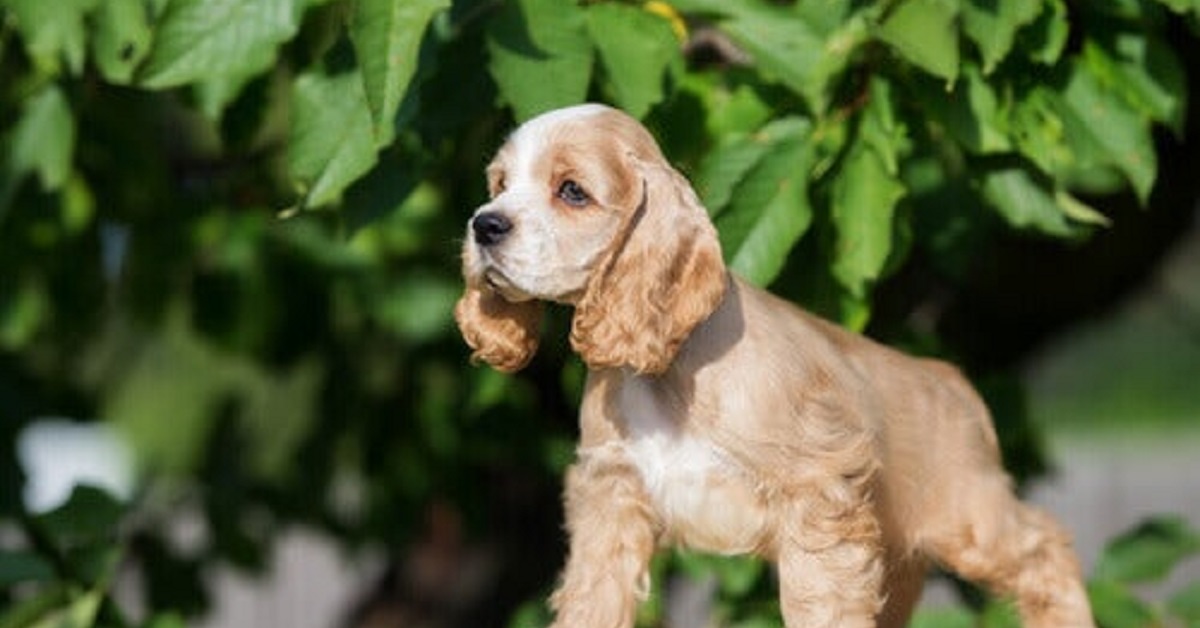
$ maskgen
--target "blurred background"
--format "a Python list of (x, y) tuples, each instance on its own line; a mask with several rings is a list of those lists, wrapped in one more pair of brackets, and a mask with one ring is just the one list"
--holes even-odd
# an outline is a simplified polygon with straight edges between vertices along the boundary
[[(565, 2), (558, 0), (0, 0), (0, 626), (429, 626), (539, 626), (563, 553), (561, 477), (572, 456), (583, 368), (565, 343), (571, 312), (553, 311), (538, 358), (514, 377), (471, 365), (450, 313), (460, 292), (459, 249), (469, 215), (485, 196), (483, 167), (515, 124), (552, 107), (592, 100), (618, 105), (645, 122), (697, 189), (718, 226), (730, 267), (809, 309), (907, 351), (953, 360), (970, 375), (993, 409), (1009, 468), (1024, 494), (1065, 521), (1076, 537), (1102, 626), (1200, 625), (1200, 273), (1199, 4), (1184, 0), (1048, 1), (904, 0)], [(640, 626), (779, 626), (772, 572), (759, 562), (666, 551), (654, 565), (657, 587), (637, 618)], [(914, 626), (1014, 626), (1010, 608), (944, 576), (935, 576)]]

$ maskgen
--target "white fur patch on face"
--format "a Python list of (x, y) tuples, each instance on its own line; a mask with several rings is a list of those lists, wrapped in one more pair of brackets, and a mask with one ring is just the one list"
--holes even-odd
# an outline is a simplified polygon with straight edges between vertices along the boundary
[(546, 159), (553, 159), (556, 144), (574, 139), (556, 130), (564, 124), (611, 111), (607, 106), (586, 104), (552, 111), (525, 122), (508, 139), (503, 160), (503, 189), (488, 203), (476, 211), (476, 215), (488, 212), (501, 213), (512, 222), (513, 228), (502, 243), (492, 246), (474, 246), (467, 258), (468, 267), (478, 276), (486, 277), (493, 287), (510, 300), (540, 299), (566, 302), (580, 294), (598, 257), (604, 252), (611, 236), (610, 230), (569, 225), (551, 206), (552, 182), (546, 179)]

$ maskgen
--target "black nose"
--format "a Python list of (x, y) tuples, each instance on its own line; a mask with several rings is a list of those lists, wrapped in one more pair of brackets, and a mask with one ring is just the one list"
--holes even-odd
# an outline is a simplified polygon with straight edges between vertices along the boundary
[(504, 236), (513, 229), (512, 222), (502, 214), (495, 212), (485, 212), (474, 217), (471, 223), (475, 241), (479, 244), (486, 246), (496, 244), (503, 240)]

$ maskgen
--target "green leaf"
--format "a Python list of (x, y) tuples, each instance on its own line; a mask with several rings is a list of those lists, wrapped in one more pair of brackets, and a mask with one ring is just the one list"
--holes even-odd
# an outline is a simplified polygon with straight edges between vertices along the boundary
[(1038, 17), (1044, 5), (1041, 0), (966, 0), (961, 4), (963, 32), (974, 42), (980, 53), (984, 74), (990, 74), (999, 62), (1005, 58), (1012, 49), (1018, 31)]
[(449, 6), (449, 0), (356, 0), (349, 28), (350, 36), (355, 48), (377, 139), (377, 145), (388, 144), (393, 132), (393, 120), (416, 70), (420, 45), (427, 27), (435, 15)]
[(301, 0), (170, 0), (156, 30), (153, 48), (140, 75), (140, 85), (154, 89), (169, 88), (197, 82), (219, 81), (237, 86), (224, 88), (217, 103), (222, 107), (234, 97), (242, 84), (274, 65), (279, 46), (296, 35), (305, 3)]
[(60, 88), (52, 82), (26, 101), (20, 118), (13, 131), (9, 169), (20, 176), (33, 173), (38, 175), (43, 191), (55, 191), (62, 187), (71, 173), (76, 134), (76, 124), (69, 105)]
[(505, 3), (489, 23), (487, 30), (487, 46), (490, 56), (489, 69), (504, 100), (511, 105), (519, 123), (550, 109), (579, 103), (586, 98), (592, 67), (592, 47), (587, 37), (585, 13), (575, 2), (559, 0), (515, 0)]
[(959, 66), (959, 52), (957, 22), (959, 15), (959, 4), (953, 0), (902, 0), (887, 16), (879, 26), (877, 35), (914, 65), (948, 82), (953, 82), (957, 77)]
[(875, 78), (870, 85), (868, 102), (860, 117), (856, 136), (833, 180), (831, 192), (831, 215), (837, 237), (831, 269), (832, 274), (856, 301), (865, 301), (869, 287), (880, 277), (892, 251), (893, 219), (896, 205), (905, 194), (907, 188), (899, 181), (899, 160), (909, 147), (904, 127), (898, 122), (888, 82)]
[[(851, 13), (847, 4), (840, 2), (827, 2), (820, 5), (821, 9), (807, 12), (758, 3), (735, 3), (718, 0), (685, 0), (672, 3), (682, 10), (718, 15), (720, 27), (744, 50), (749, 53), (768, 78), (773, 78), (804, 98), (815, 115), (823, 115), (827, 110), (835, 79), (845, 71), (854, 55), (870, 36), (863, 12)], [(828, 14), (838, 15), (844, 19), (829, 20)]]
[(118, 524), (126, 508), (117, 500), (102, 489), (85, 485), (77, 485), (66, 503), (52, 511), (39, 516), (36, 521), (53, 540), (59, 550), (106, 541), (115, 538)]
[(16, 550), (0, 550), (0, 588), (5, 589), (19, 583), (28, 582), (48, 581), (54, 578), (56, 574), (52, 565), (38, 554), (30, 551)]
[(1088, 593), (1094, 617), (1098, 625), (1117, 627), (1137, 627), (1161, 625), (1152, 609), (1139, 599), (1122, 584), (1101, 580), (1088, 583)]
[(808, 175), (814, 159), (814, 152), (810, 142), (811, 124), (802, 119), (788, 118), (789, 128), (738, 185), (731, 206), (715, 220), (724, 253), (732, 269), (757, 285), (766, 285), (778, 275), (791, 249), (811, 224), (812, 210), (808, 196)]
[(590, 5), (586, 10), (588, 32), (611, 81), (615, 103), (634, 117), (641, 118), (664, 97), (664, 76), (672, 65), (682, 63), (681, 45), (668, 22), (660, 16), (632, 6), (610, 3)]
[(83, 70), (86, 53), (86, 41), (85, 20), (100, 0), (6, 0), (5, 5), (15, 19), (15, 26), (24, 39), (26, 51), (37, 66), (51, 74), (59, 73), (61, 63), (65, 61), (67, 69), (72, 75), (78, 75)]
[(1195, 626), (1200, 624), (1200, 580), (1191, 583), (1171, 596), (1167, 601), (1167, 608), (1173, 615), (1186, 621), (1188, 626)]
[(1034, 180), (1027, 170), (1016, 165), (988, 170), (982, 176), (982, 195), (1004, 218), (1012, 226), (1019, 229), (1032, 229), (1051, 235), (1063, 237), (1072, 235), (1074, 231), (1050, 192)]
[(1146, 203), (1156, 175), (1157, 160), (1148, 122), (1129, 107), (1120, 94), (1102, 84), (1088, 64), (1075, 66), (1061, 95), (1064, 110), (1068, 115), (1063, 116), (1069, 141), (1076, 147), (1075, 152), (1082, 166), (1094, 163), (1114, 166), (1124, 175), (1141, 202)]
[(976, 154), (992, 154), (1010, 151), (1012, 147), (1006, 129), (1007, 121), (995, 94), (978, 69), (972, 65), (966, 65), (959, 81), (949, 91), (929, 81), (916, 84), (921, 104), (938, 123), (967, 151)]
[(1022, 51), (1030, 60), (1048, 66), (1057, 63), (1067, 43), (1070, 32), (1070, 27), (1065, 0), (1048, 0), (1042, 13), (1027, 27), (1018, 33), (1017, 49)]
[(727, 207), (737, 186), (771, 149), (780, 143), (796, 136), (797, 130), (795, 120), (783, 119), (768, 124), (754, 133), (734, 134), (724, 137), (719, 145), (709, 152), (701, 163), (694, 181), (697, 190), (711, 216), (715, 219)]
[(136, 68), (149, 53), (153, 36), (146, 8), (142, 0), (103, 0), (95, 16), (95, 36), (92, 41), (92, 49), (98, 68), (106, 80), (118, 84), (128, 84), (132, 79)]
[(856, 298), (864, 298), (873, 282), (879, 278), (891, 251), (894, 211), (898, 201), (905, 195), (905, 188), (894, 174), (890, 174), (878, 154), (860, 143), (851, 149), (833, 183), (832, 192), (832, 217), (837, 234), (836, 248), (831, 270), (835, 278)]
[(1089, 40), (1084, 44), (1083, 57), (1089, 67), (1107, 88), (1120, 94), (1134, 108), (1154, 121), (1166, 124), (1178, 134), (1182, 132), (1187, 88), (1185, 73), (1178, 59), (1166, 43), (1143, 32), (1136, 33), (1115, 31), (1107, 34), (1102, 43)]
[(293, 87), (292, 122), (288, 160), (289, 172), (294, 179), (301, 183), (305, 195), (304, 206), (312, 208), (334, 203), (349, 185), (369, 171), (377, 159), (371, 114), (361, 78), (356, 74), (348, 73), (332, 76), (314, 73), (299, 76)]
[(1056, 93), (1045, 87), (1036, 87), (1016, 100), (1009, 118), (1010, 136), (1014, 138), (1017, 150), (1047, 174), (1058, 177), (1079, 165), (1074, 148), (1076, 144), (1068, 141), (1068, 124), (1065, 118), (1070, 115)]
[(1184, 519), (1176, 517), (1166, 517), (1149, 520), (1111, 542), (1099, 559), (1094, 571), (1095, 579), (1123, 583), (1137, 583), (1156, 582), (1166, 577), (1177, 564), (1200, 551), (1200, 535)]

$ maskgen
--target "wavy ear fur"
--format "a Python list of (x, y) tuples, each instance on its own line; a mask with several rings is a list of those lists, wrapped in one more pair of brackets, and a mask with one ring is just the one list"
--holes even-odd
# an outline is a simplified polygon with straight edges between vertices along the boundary
[(528, 364), (538, 347), (538, 336), (543, 306), (539, 301), (509, 302), (496, 292), (469, 285), (455, 307), (455, 319), (466, 342), (473, 350), (472, 361), (484, 361), (502, 372), (514, 372)]
[(726, 290), (728, 279), (715, 230), (687, 181), (665, 163), (643, 161), (630, 156), (643, 180), (642, 205), (632, 215), (617, 241), (604, 264), (597, 269), (575, 311), (571, 335), (572, 346), (591, 368), (629, 367), (642, 374), (660, 374), (668, 368), (680, 346), (695, 326), (707, 318), (718, 306)]

